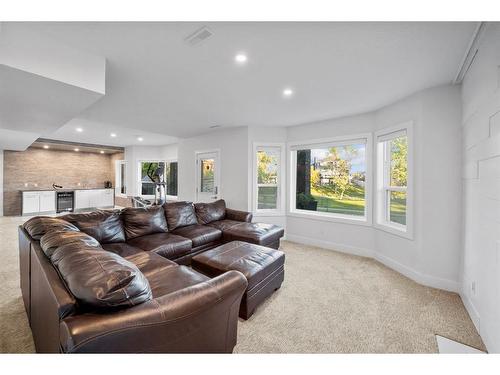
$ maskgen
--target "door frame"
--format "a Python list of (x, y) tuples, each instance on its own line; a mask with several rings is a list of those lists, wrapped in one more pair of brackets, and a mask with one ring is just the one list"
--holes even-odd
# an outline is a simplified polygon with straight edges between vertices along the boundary
[(195, 166), (195, 184), (194, 193), (195, 201), (198, 202), (198, 191), (199, 173), (198, 166), (197, 162), (200, 154), (212, 153), (216, 153), (218, 157), (217, 158), (218, 164), (216, 161), (215, 185), (217, 188), (217, 199), (221, 199), (220, 198), (222, 194), (221, 181), (221, 166), (222, 162), (221, 153), (221, 148), (215, 148), (213, 149), (209, 149), (199, 150), (195, 151), (195, 158), (194, 162)]

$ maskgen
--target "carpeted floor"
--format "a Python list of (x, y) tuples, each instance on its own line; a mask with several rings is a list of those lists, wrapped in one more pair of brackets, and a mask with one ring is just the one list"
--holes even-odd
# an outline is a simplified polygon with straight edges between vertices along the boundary
[[(438, 353), (435, 334), (461, 342), (481, 350), (485, 348), (466, 311), (459, 296), (455, 294), (422, 286), (377, 262), (369, 259), (284, 241), (282, 247), (286, 254), (285, 282), (282, 287), (265, 302), (248, 321), (240, 320), (236, 353)], [(17, 225), (23, 222), (22, 218), (0, 217), (0, 251), (2, 258), (0, 265), (0, 283), (2, 290), (0, 298), (0, 352), (28, 353), (33, 352), (34, 348), (20, 294), (18, 274)]]

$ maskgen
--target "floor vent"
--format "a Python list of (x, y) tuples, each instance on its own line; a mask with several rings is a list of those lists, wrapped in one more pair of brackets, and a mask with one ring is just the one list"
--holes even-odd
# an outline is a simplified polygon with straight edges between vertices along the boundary
[(214, 33), (205, 26), (203, 26), (185, 39), (186, 43), (193, 46), (205, 41), (210, 38), (213, 34)]

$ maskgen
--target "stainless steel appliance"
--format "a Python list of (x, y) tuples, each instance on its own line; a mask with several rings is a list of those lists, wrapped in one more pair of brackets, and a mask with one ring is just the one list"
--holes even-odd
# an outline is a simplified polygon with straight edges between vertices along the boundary
[(57, 191), (56, 194), (56, 207), (57, 213), (64, 212), (73, 212), (74, 208), (74, 192), (72, 191)]

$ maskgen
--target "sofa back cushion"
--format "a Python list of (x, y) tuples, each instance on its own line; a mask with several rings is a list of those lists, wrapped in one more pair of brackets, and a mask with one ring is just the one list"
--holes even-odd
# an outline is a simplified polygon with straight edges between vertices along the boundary
[(43, 216), (37, 216), (39, 217), (34, 217), (25, 222), (23, 226), (24, 228), (33, 239), (38, 240), (49, 231), (55, 230), (62, 231), (80, 231), (77, 227), (70, 223), (60, 218), (51, 217)]
[(176, 202), (168, 203), (164, 204), (164, 208), (169, 230), (171, 231), (175, 229), (191, 225), (198, 224), (195, 209), (192, 202), (181, 201), (183, 202)]
[(152, 292), (148, 281), (135, 265), (116, 254), (106, 251), (101, 248), (86, 245), (84, 242), (80, 243), (73, 242), (59, 247), (52, 253), (51, 260), (52, 264), (57, 267), (69, 290), (79, 302), (97, 308), (105, 308), (128, 307), (136, 305), (152, 299)]
[(124, 242), (126, 241), (124, 229), (120, 212), (119, 210), (111, 211), (99, 210), (88, 213), (74, 214), (65, 215), (64, 219), (78, 227), (82, 231), (93, 237), (101, 243), (107, 243)]
[(216, 221), (224, 219), (226, 212), (226, 208), (225, 201), (222, 199), (214, 202), (208, 203), (196, 203), (195, 206), (196, 213), (199, 224), (207, 224)]
[(89, 247), (93, 247), (100, 248), (100, 243), (94, 238), (83, 232), (79, 232), (63, 231), (53, 230), (55, 231), (50, 231), (41, 237), (40, 241), (40, 245), (42, 249), (46, 256), (50, 258), (55, 250), (59, 247), (65, 245), (72, 243), (76, 243), (84, 245)]
[(146, 235), (155, 233), (168, 232), (167, 222), (165, 216), (163, 206), (149, 206), (151, 207), (139, 208), (125, 208), (122, 212), (125, 233), (127, 240)]

